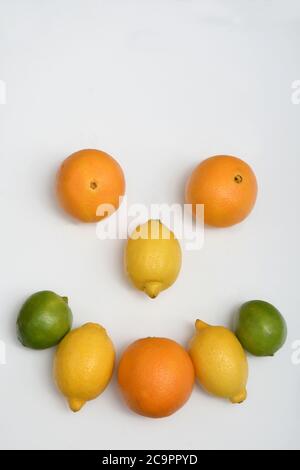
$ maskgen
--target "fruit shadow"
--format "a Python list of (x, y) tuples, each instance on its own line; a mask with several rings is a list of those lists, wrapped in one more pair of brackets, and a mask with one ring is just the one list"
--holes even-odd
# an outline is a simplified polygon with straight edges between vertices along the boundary
[(70, 224), (77, 226), (81, 224), (81, 222), (76, 220), (65, 211), (63, 209), (59, 204), (56, 192), (56, 179), (58, 167), (57, 165), (50, 169), (52, 170), (47, 169), (47, 173), (45, 174), (45, 178), (47, 178), (47, 184), (45, 184), (46, 192), (46, 201), (50, 208), (52, 212), (57, 215), (65, 221), (67, 220)]
[[(98, 240), (98, 244), (107, 244), (108, 249), (103, 251), (98, 249), (97, 254), (99, 269), (99, 274), (97, 274), (98, 278), (101, 274), (101, 266), (105, 263), (107, 267), (107, 275), (112, 282), (118, 284), (118, 289), (126, 289), (126, 291), (132, 291), (136, 290), (130, 281), (126, 272), (125, 261), (124, 256), (127, 240), (111, 240)], [(122, 290), (120, 290), (120, 297), (122, 294)], [(111, 251), (111, 245), (113, 248)]]
[[(185, 169), (179, 177), (178, 175), (178, 179), (175, 185), (173, 180), (173, 182), (172, 187), (175, 189), (172, 202), (178, 201), (179, 203), (184, 204), (185, 202), (185, 191), (187, 183), (188, 180), (192, 172), (195, 168), (197, 164), (196, 160), (195, 162), (191, 163), (188, 164)], [(174, 174), (172, 174), (172, 178), (174, 179)]]
[[(131, 295), (135, 296), (136, 300), (144, 301), (153, 302), (153, 299), (151, 299), (143, 292), (139, 290), (134, 286), (129, 277), (126, 270), (125, 255), (125, 251), (127, 242), (127, 238), (126, 240), (105, 240), (104, 243), (114, 243), (113, 255), (110, 251), (109, 256), (109, 260), (107, 260), (107, 265), (109, 265), (111, 270), (112, 270), (111, 277), (114, 281), (118, 283), (120, 288), (124, 289), (127, 293), (131, 292)], [(99, 255), (99, 261), (103, 262), (103, 253)], [(99, 239), (99, 243), (104, 241), (100, 240)]]
[[(168, 200), (170, 204), (178, 203), (182, 205), (186, 204), (185, 195), (186, 187), (189, 179), (193, 171), (196, 167), (200, 160), (201, 162), (206, 157), (202, 157), (202, 158), (195, 160), (191, 163), (191, 162), (186, 166), (185, 170), (181, 172), (177, 179), (176, 184), (172, 183), (172, 187), (174, 188), (174, 193), (170, 196), (172, 196), (172, 200)], [(193, 218), (191, 208), (186, 209), (188, 213), (191, 217), (193, 221), (193, 230), (195, 230), (195, 227), (198, 222)], [(212, 227), (204, 226), (205, 231), (216, 230)], [(174, 177), (173, 173), (172, 175), (173, 179)]]
[(56, 386), (53, 371), (53, 364), (57, 345), (56, 347), (51, 348), (46, 352), (50, 353), (47, 356), (47, 367), (44, 368), (45, 371), (41, 378), (42, 383), (47, 387), (47, 389), (51, 395), (53, 400), (55, 400), (60, 409), (69, 412), (68, 405), (66, 399), (58, 390)]
[(43, 366), (39, 369), (39, 373), (37, 374), (39, 382), (41, 383), (45, 390), (45, 395), (47, 394), (51, 395), (51, 399), (55, 399), (57, 403), (57, 406), (60, 406), (61, 410), (68, 410), (65, 399), (58, 391), (56, 387), (54, 378), (53, 373), (53, 363), (56, 347), (49, 348), (42, 350), (36, 350), (28, 348), (22, 345), (20, 341), (18, 340), (16, 332), (16, 326), (15, 322), (11, 325), (12, 333), (12, 337), (16, 339), (14, 339), (14, 345), (18, 348), (22, 349), (22, 354), (28, 356), (28, 363), (32, 365), (33, 364), (34, 356), (36, 355), (43, 358)]
[(25, 295), (21, 302), (20, 301), (14, 302), (14, 306), (13, 304), (11, 308), (11, 313), (9, 317), (8, 330), (9, 330), (10, 338), (13, 342), (14, 346), (22, 348), (24, 348), (24, 347), (19, 340), (17, 334), (17, 323), (18, 313), (19, 313), (22, 306), (26, 299)]
[(133, 285), (128, 277), (127, 270), (126, 272), (125, 251), (127, 243), (127, 239), (125, 240), (121, 240), (121, 243), (118, 244), (118, 258), (119, 262), (115, 264), (119, 266), (118, 272), (118, 276), (121, 283), (128, 287), (126, 289), (133, 292), (136, 289)]
[(230, 319), (228, 327), (230, 329), (235, 333), (237, 327), (238, 321), (239, 309), (242, 303), (243, 302), (239, 302), (233, 307), (229, 313), (229, 317)]
[(104, 393), (110, 393), (112, 399), (113, 399), (114, 403), (114, 407), (118, 409), (118, 412), (122, 413), (124, 415), (133, 414), (124, 401), (123, 396), (122, 398), (121, 392), (118, 385), (117, 374), (117, 367), (118, 363), (116, 363), (115, 369), (111, 381), (108, 385), (106, 391), (105, 389)]

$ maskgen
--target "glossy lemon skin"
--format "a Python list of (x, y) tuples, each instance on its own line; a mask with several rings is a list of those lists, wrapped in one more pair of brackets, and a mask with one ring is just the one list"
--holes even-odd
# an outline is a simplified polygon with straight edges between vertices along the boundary
[(149, 220), (148, 222), (137, 227), (131, 235), (127, 243), (125, 251), (125, 269), (130, 279), (136, 288), (144, 292), (151, 298), (155, 298), (162, 291), (170, 287), (176, 280), (180, 271), (182, 258), (180, 245), (173, 232), (172, 232), (158, 220)]
[(79, 411), (87, 401), (94, 399), (102, 393), (110, 381), (113, 371), (115, 359), (115, 354), (114, 347), (111, 340), (102, 326), (94, 323), (88, 323), (68, 333), (59, 345), (56, 352), (54, 362), (54, 377), (58, 388), (67, 399), (70, 407), (72, 411)]
[(233, 403), (241, 403), (246, 399), (247, 395), (246, 387), (248, 378), (248, 363), (246, 355), (240, 343), (234, 334), (226, 328), (217, 326), (213, 327), (198, 320), (196, 322), (196, 332), (190, 343), (189, 350), (195, 369), (197, 378), (201, 385), (206, 391), (215, 396), (228, 399)]

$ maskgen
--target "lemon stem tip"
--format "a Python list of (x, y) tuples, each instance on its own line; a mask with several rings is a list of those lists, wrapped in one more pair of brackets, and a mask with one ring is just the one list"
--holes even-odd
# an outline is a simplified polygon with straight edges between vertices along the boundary
[(230, 401), (234, 404), (239, 404), (243, 403), (246, 400), (247, 396), (247, 392), (245, 388), (243, 391), (230, 399)]
[(206, 323), (198, 319), (197, 319), (195, 323), (195, 327), (197, 331), (200, 331), (205, 328), (209, 327), (210, 326)]
[(161, 283), (159, 282), (149, 282), (145, 284), (144, 292), (151, 298), (153, 299), (157, 297), (161, 290)]
[(84, 400), (74, 398), (70, 398), (68, 401), (70, 409), (74, 412), (76, 412), (78, 411), (84, 406), (85, 402)]

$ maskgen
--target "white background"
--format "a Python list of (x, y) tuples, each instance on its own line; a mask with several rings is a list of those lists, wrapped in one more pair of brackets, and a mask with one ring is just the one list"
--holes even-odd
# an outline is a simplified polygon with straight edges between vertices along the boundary
[[(300, 365), (292, 365), (292, 345), (300, 336), (299, 281), (300, 105), (292, 104), (292, 83), (300, 77), (300, 7), (298, 1), (262, 0), (53, 0), (47, 3), (36, 0), (0, 0), (0, 78), (7, 84), (7, 104), (0, 106), (1, 309), (0, 338), (6, 345), (6, 365), (0, 365), (0, 448), (192, 449), (213, 448), (299, 448)], [(193, 334), (193, 324), (196, 316), (212, 324), (231, 325), (235, 309), (246, 300), (258, 298), (270, 301), (280, 309), (288, 321), (289, 335), (285, 348), (273, 359), (250, 358), (249, 399), (239, 407), (204, 394), (198, 385), (186, 406), (170, 418), (159, 420), (146, 419), (130, 412), (123, 404), (118, 392), (115, 378), (104, 394), (73, 415), (53, 384), (51, 373), (53, 350), (38, 352), (23, 348), (16, 339), (15, 322), (20, 304), (34, 291), (50, 289), (69, 297), (76, 326), (88, 321), (100, 322), (108, 329), (119, 354), (132, 340), (149, 335), (170, 337), (185, 344)], [(242, 157), (252, 165), (258, 177), (259, 195), (254, 212), (243, 224), (229, 229), (208, 229), (202, 251), (184, 252), (182, 273), (176, 284), (153, 301), (132, 288), (122, 272), (123, 241), (100, 241), (96, 236), (96, 226), (73, 222), (58, 209), (53, 189), (55, 173), (61, 161), (73, 151), (88, 147), (103, 149), (119, 160), (126, 174), (128, 201), (142, 203), (183, 202), (183, 187), (189, 173), (199, 161), (214, 154), (227, 153)]]

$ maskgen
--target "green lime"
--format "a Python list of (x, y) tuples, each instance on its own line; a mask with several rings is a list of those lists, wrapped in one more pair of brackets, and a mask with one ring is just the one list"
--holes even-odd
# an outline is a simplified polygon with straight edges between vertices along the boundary
[(282, 315), (274, 306), (267, 302), (259, 300), (255, 300), (244, 303), (239, 310), (239, 316), (236, 334), (242, 345), (247, 351), (256, 356), (273, 356), (285, 343), (287, 335), (287, 325)]
[(18, 338), (24, 346), (36, 349), (43, 349), (51, 347), (57, 344), (66, 334), (71, 329), (72, 323), (72, 312), (68, 305), (68, 298), (60, 296), (50, 291), (42, 291), (31, 295), (23, 305), (19, 313), (17, 321), (17, 330)]

